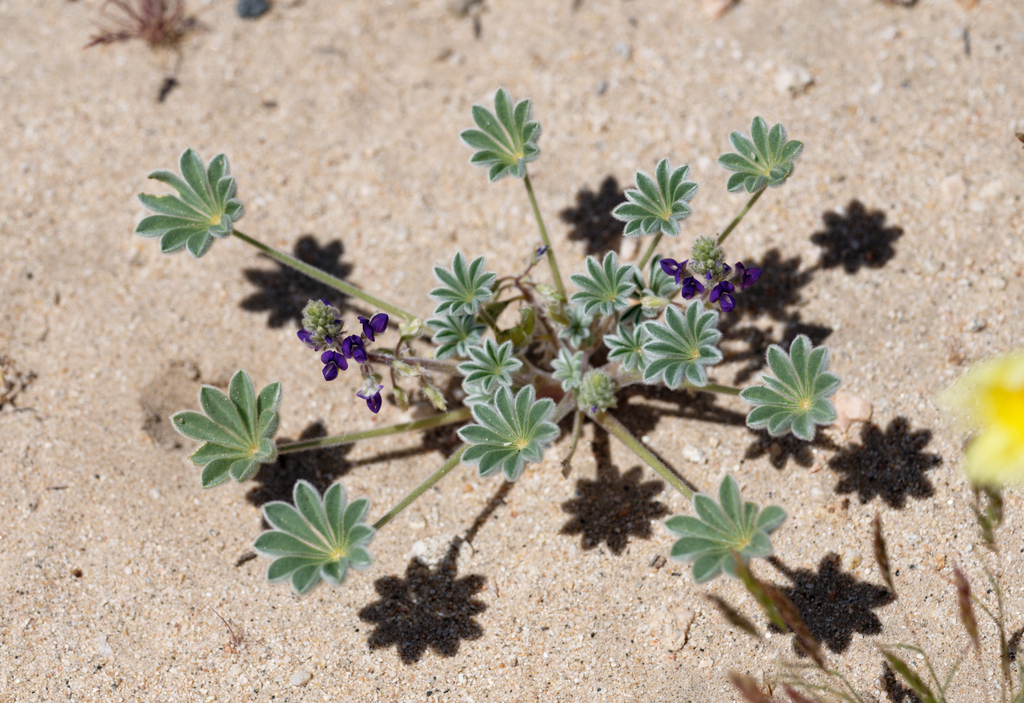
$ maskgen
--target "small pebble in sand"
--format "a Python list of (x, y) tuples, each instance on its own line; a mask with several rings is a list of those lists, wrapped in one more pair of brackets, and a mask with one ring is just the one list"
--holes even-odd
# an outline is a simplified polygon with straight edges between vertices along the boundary
[(707, 463), (707, 458), (701, 450), (693, 445), (688, 444), (683, 447), (681, 453), (684, 459), (693, 463), (699, 464), (703, 464)]
[(289, 680), (290, 685), (294, 687), (299, 687), (303, 686), (310, 681), (312, 677), (311, 673), (301, 668), (293, 673)]
[(953, 174), (943, 179), (940, 184), (939, 189), (940, 194), (943, 200), (948, 203), (954, 203), (962, 199), (966, 194), (966, 185), (963, 177), (959, 174)]
[(838, 393), (834, 400), (837, 415), (837, 419), (832, 424), (846, 434), (852, 424), (856, 422), (866, 422), (871, 419), (873, 408), (868, 401), (856, 395), (845, 393)]
[(269, 10), (269, 4), (267, 0), (239, 0), (236, 7), (237, 14), (242, 18), (249, 19), (254, 19), (260, 17)]

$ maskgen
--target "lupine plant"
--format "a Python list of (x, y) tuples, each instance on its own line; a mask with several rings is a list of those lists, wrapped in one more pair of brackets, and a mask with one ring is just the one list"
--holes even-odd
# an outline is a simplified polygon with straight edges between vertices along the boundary
[(680, 477), (640, 443), (612, 412), (624, 388), (641, 383), (736, 396), (753, 406), (747, 424), (776, 436), (789, 432), (806, 441), (837, 416), (830, 398), (840, 381), (828, 371), (829, 353), (799, 335), (787, 349), (772, 345), (763, 384), (741, 389), (714, 381), (714, 369), (721, 360), (719, 319), (735, 310), (736, 296), (756, 283), (763, 272), (726, 256), (726, 240), (767, 188), (784, 184), (803, 145), (787, 139), (785, 130), (755, 117), (748, 137), (735, 131), (730, 138), (737, 152), (720, 156), (719, 163), (732, 173), (726, 189), (751, 194), (737, 215), (719, 234), (696, 236), (687, 247), (681, 228), (698, 188), (685, 165), (673, 169), (668, 158), (660, 160), (652, 176), (640, 170), (613, 215), (624, 223), (624, 236), (650, 239), (637, 262), (622, 262), (614, 251), (588, 260), (567, 289), (529, 177), (528, 164), (538, 158), (540, 129), (529, 100), (514, 102), (503, 88), (495, 95), (493, 111), (477, 104), (471, 111), (476, 126), (461, 132), (462, 142), (473, 150), (469, 163), (486, 167), (488, 179), (521, 178), (540, 233), (522, 271), (490, 272), (484, 254), (455, 252), (450, 263), (432, 269), (438, 285), (425, 293), (433, 304), (426, 316), (401, 308), (258, 241), (236, 228), (244, 213), (225, 155), (216, 155), (207, 168), (191, 148), (180, 157), (180, 176), (161, 169), (149, 176), (174, 188), (178, 195), (139, 195), (143, 204), (157, 213), (138, 224), (138, 234), (159, 239), (162, 251), (205, 256), (216, 239), (234, 237), (322, 283), (369, 306), (376, 313), (347, 327), (344, 316), (329, 299), (312, 300), (304, 307), (298, 341), (320, 356), (324, 381), (336, 383), (356, 373), (360, 378), (342, 393), (354, 393), (372, 413), (382, 412), (386, 384), (399, 408), (424, 398), (438, 409), (431, 417), (375, 429), (279, 445), (274, 442), (281, 387), (273, 382), (257, 396), (247, 373), (238, 371), (226, 396), (210, 386), (199, 392), (202, 411), (175, 414), (174, 427), (203, 443), (190, 459), (202, 469), (202, 487), (250, 479), (258, 466), (282, 454), (348, 443), (371, 437), (461, 423), (460, 444), (437, 471), (371, 525), (366, 521), (370, 505), (361, 499), (346, 505), (346, 493), (338, 482), (322, 496), (301, 481), (295, 488), (295, 506), (274, 502), (263, 508), (272, 529), (259, 536), (253, 548), (272, 559), (267, 577), (273, 582), (289, 581), (297, 594), (307, 593), (322, 581), (340, 585), (351, 568), (369, 567), (373, 559), (365, 547), (375, 533), (462, 462), (480, 474), (515, 482), (563, 433), (560, 423), (571, 416), (569, 438), (560, 463), (567, 477), (585, 418), (616, 437), (694, 505), (695, 516), (670, 517), (665, 528), (679, 538), (670, 552), (675, 559), (693, 562), (693, 577), (700, 583), (723, 573), (740, 577), (749, 559), (772, 554), (770, 535), (787, 517), (777, 505), (763, 509), (742, 499), (736, 481), (727, 475), (717, 490), (718, 499), (693, 492)]

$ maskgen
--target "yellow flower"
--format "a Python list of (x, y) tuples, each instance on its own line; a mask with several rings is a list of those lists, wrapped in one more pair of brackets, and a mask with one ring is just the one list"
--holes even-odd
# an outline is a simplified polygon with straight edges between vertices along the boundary
[(975, 434), (966, 447), (964, 469), (969, 479), (977, 485), (996, 487), (1011, 483), (1024, 483), (1024, 351), (1017, 351), (982, 363), (975, 367), (940, 396), (940, 403), (956, 417), (958, 428)]

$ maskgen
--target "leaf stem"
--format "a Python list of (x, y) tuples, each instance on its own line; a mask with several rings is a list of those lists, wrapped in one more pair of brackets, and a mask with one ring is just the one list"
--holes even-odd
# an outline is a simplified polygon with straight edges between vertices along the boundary
[(642, 275), (644, 268), (653, 254), (656, 248), (660, 242), (663, 235), (663, 232), (659, 230), (639, 262), (637, 266)]
[(523, 179), (540, 232), (542, 241), (547, 249), (546, 253), (557, 291), (562, 295), (563, 299), (568, 300), (564, 286), (557, 263), (554, 251), (550, 243), (549, 237), (541, 215), (528, 173), (526, 173)]
[(448, 459), (442, 466), (378, 521), (372, 526), (378, 531), (398, 515), (425, 492), (432, 487), (458, 465), (462, 455), (468, 445), (462, 444)]
[[(457, 368), (459, 362), (418, 357), (404, 357), (397, 360), (412, 366), (418, 365), (425, 369), (453, 375), (461, 375)], [(396, 359), (391, 353), (371, 352), (368, 356), (370, 363), (380, 363), (391, 366)]]
[(322, 448), (352, 443), (360, 440), (437, 427), (462, 421), (468, 419), (471, 415), (470, 408), (461, 408), (447, 413), (440, 414), (414, 421), (379, 428), (290, 443), (278, 447), (278, 454), (287, 454), (305, 450)]
[(601, 411), (595, 415), (588, 412), (588, 416), (608, 432), (615, 436), (688, 500), (692, 502), (694, 493), (670, 469), (636, 439), (616, 418), (605, 411)]
[(232, 234), (242, 240), (252, 245), (280, 263), (300, 272), (330, 287), (362, 300), (370, 305), (407, 320), (415, 320), (417, 316), (396, 306), (386, 302), (358, 288), (353, 285), (318, 268), (273, 248), (237, 230), (233, 230)]
[(572, 469), (571, 460), (576, 450), (579, 439), (581, 435), (583, 413), (577, 409), (574, 416), (570, 447), (562, 462), (562, 473), (564, 478), (568, 478)]
[(768, 188), (762, 188), (750, 198), (744, 207), (717, 239), (717, 244), (721, 245), (746, 214)]

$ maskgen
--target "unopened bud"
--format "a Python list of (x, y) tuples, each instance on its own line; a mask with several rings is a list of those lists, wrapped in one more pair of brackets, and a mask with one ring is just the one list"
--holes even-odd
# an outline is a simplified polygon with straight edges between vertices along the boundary
[(447, 403), (442, 393), (436, 388), (428, 384), (423, 388), (425, 394), (430, 401), (438, 410), (443, 411), (447, 410)]

